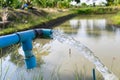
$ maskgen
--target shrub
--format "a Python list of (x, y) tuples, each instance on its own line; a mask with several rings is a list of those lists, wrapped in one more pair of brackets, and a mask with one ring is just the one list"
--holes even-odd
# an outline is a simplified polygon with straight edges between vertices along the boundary
[(7, 7), (16, 8), (20, 8), (22, 4), (23, 3), (18, 0), (1, 0), (0, 2), (2, 7)]

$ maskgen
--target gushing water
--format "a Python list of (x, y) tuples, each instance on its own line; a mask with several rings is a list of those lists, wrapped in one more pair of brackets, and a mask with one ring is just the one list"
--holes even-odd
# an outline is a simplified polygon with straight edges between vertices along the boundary
[(85, 56), (83, 57), (85, 57), (95, 65), (97, 70), (101, 73), (105, 80), (119, 80), (113, 73), (109, 71), (107, 67), (103, 64), (97, 56), (95, 56), (93, 52), (88, 48), (81, 43), (82, 42), (77, 41), (73, 38), (69, 36), (68, 36), (61, 32), (56, 30), (54, 30), (53, 33), (52, 37), (54, 38), (52, 39), (56, 39), (62, 43), (69, 44), (71, 46), (75, 46), (73, 47), (80, 51), (81, 54)]

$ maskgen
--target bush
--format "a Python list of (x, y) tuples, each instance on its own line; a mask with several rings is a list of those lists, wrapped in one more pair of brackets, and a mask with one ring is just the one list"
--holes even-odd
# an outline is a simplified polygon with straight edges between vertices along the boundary
[(38, 6), (46, 8), (44, 7), (54, 7), (67, 8), (70, 6), (69, 4), (71, 0), (33, 0), (33, 2), (32, 0), (33, 4)]
[(1, 0), (0, 2), (2, 7), (7, 7), (16, 8), (20, 8), (22, 4), (23, 3), (18, 0)]
[(78, 3), (80, 3), (80, 0), (74, 0)]
[(86, 8), (81, 8), (77, 10), (78, 14), (98, 14), (111, 13), (115, 13), (119, 11), (120, 10), (115, 10), (114, 8), (108, 7), (90, 7)]
[(86, 3), (82, 3), (81, 6), (83, 7), (87, 7), (87, 4)]
[(60, 8), (69, 8), (70, 6), (69, 1), (67, 0), (63, 0), (65, 1), (58, 1), (57, 3), (57, 7)]

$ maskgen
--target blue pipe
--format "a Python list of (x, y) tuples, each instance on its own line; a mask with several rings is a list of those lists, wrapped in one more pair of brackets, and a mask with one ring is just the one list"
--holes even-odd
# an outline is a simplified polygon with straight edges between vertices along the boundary
[(3, 36), (0, 36), (0, 48), (3, 48), (14, 44), (21, 43), (22, 43), (22, 48), (24, 52), (25, 56), (25, 62), (27, 69), (31, 69), (35, 67), (36, 67), (37, 63), (36, 65), (36, 59), (34, 55), (33, 56), (32, 48), (33, 48), (32, 44), (32, 40), (38, 37), (43, 38), (53, 38), (51, 37), (52, 33), (52, 30), (50, 29), (34, 29), (36, 30), (31, 30), (20, 32), (18, 32), (16, 33)]

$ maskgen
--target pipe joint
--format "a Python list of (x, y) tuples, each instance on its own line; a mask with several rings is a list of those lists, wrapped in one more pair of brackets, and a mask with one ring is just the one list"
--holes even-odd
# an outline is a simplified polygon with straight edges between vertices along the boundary
[(33, 46), (32, 45), (32, 41), (35, 37), (42, 38), (52, 38), (52, 36), (51, 36), (53, 32), (52, 31), (51, 29), (36, 29), (34, 30), (30, 30), (19, 32), (12, 34), (11, 34), (4, 36), (0, 36), (0, 48), (6, 47), (12, 45), (13, 44), (20, 43), (18, 42), (22, 43), (22, 47), (25, 55), (25, 61), (27, 68), (27, 69), (31, 69), (35, 67), (36, 67), (36, 59), (34, 55), (33, 54), (32, 50)]
[(23, 42), (22, 41), (22, 46), (25, 56), (25, 62), (27, 69), (31, 69), (35, 67), (36, 67), (37, 63), (36, 64), (36, 59), (32, 51), (33, 46), (32, 45), (32, 41), (33, 40), (29, 39), (27, 40)]
[(39, 38), (53, 38), (51, 36), (53, 32), (51, 29), (35, 29), (36, 37)]
[(27, 69), (31, 69), (37, 66), (35, 65), (37, 64), (36, 61), (36, 59), (34, 55), (28, 58), (25, 58), (25, 62)]
[(35, 38), (35, 36), (36, 36), (34, 31), (32, 30), (27, 30), (29, 31), (17, 32), (16, 34), (19, 38), (19, 42), (17, 43), (22, 42), (24, 42), (28, 40), (28, 39), (31, 40)]

